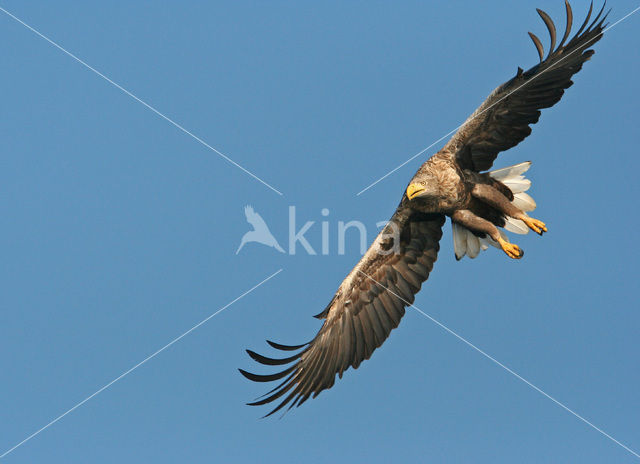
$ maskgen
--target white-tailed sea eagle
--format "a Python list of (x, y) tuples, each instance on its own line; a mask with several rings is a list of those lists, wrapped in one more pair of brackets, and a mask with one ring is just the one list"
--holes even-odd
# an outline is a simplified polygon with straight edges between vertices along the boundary
[(341, 377), (349, 367), (356, 368), (380, 346), (399, 322), (430, 273), (436, 260), (445, 217), (450, 216), (453, 226), (455, 256), (460, 260), (465, 254), (473, 258), (490, 245), (503, 250), (510, 258), (519, 259), (524, 254), (517, 245), (510, 243), (501, 228), (518, 233), (526, 233), (530, 229), (541, 235), (548, 230), (544, 223), (526, 214), (535, 208), (535, 201), (525, 193), (531, 183), (522, 176), (531, 163), (524, 163), (487, 173), (498, 154), (518, 144), (531, 133), (530, 125), (538, 121), (541, 109), (551, 107), (560, 100), (565, 90), (572, 85), (572, 77), (595, 52), (587, 49), (601, 38), (606, 17), (604, 9), (590, 22), (593, 5), (578, 32), (569, 40), (573, 11), (565, 0), (567, 21), (564, 34), (557, 44), (555, 25), (545, 12), (537, 10), (550, 33), (550, 50), (545, 58), (541, 40), (529, 32), (541, 61), (526, 72), (519, 67), (515, 76), (492, 92), (443, 148), (422, 165), (411, 180), (391, 220), (340, 286), (326, 309), (315, 317), (325, 320), (317, 335), (308, 343), (292, 347), (268, 341), (273, 348), (293, 354), (282, 359), (269, 358), (247, 350), (253, 360), (268, 366), (289, 366), (276, 373), (263, 375), (240, 371), (244, 376), (256, 382), (280, 381), (279, 385), (251, 405), (260, 405), (280, 400), (268, 416), (284, 407), (298, 406), (334, 384), (336, 374)]

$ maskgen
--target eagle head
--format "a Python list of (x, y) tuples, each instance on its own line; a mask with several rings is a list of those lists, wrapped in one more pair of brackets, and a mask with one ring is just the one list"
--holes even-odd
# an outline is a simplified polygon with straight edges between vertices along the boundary
[(438, 190), (436, 182), (430, 182), (426, 179), (415, 179), (411, 181), (406, 190), (407, 199), (412, 200), (416, 198), (437, 197), (438, 195)]

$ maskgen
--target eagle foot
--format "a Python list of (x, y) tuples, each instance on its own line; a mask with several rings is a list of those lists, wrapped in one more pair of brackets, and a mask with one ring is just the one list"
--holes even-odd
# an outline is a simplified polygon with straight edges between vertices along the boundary
[(530, 229), (542, 236), (544, 232), (547, 232), (547, 228), (545, 223), (539, 220), (532, 218), (525, 214), (521, 219)]
[(510, 258), (515, 259), (520, 259), (524, 255), (524, 251), (518, 246), (514, 244), (508, 242), (500, 237), (499, 243), (502, 249)]

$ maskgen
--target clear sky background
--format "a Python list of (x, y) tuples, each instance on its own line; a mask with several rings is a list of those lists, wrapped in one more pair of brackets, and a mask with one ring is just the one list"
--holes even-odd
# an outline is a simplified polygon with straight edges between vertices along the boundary
[[(245, 347), (269, 354), (264, 338), (294, 344), (309, 341), (321, 324), (310, 316), (322, 310), (359, 256), (357, 240), (347, 241), (347, 255), (337, 256), (337, 221), (360, 220), (371, 229), (391, 216), (411, 175), (444, 141), (360, 196), (357, 192), (461, 123), (496, 86), (538, 61), (527, 31), (534, 31), (548, 44), (546, 30), (533, 7), (543, 7), (563, 29), (565, 8), (560, 0), (531, 2), (349, 2), (29, 2), (2, 0), (1, 5), (283, 192), (277, 195), (1, 12), (0, 204), (2, 256), (0, 270), (0, 454), (4, 452), (280, 268), (280, 274), (5, 457), (6, 463), (217, 462), (495, 462), (639, 462), (637, 458), (410, 308), (397, 331), (356, 371), (350, 370), (333, 388), (283, 418), (259, 419), (267, 410), (243, 405), (267, 390), (240, 377), (237, 367), (262, 372), (244, 352)], [(454, 261), (450, 225), (445, 225), (439, 261), (415, 302), (417, 306), (628, 446), (640, 453), (638, 249), (638, 141), (640, 12), (609, 31), (560, 103), (544, 112), (531, 137), (499, 159), (497, 167), (533, 159), (531, 193), (539, 204), (535, 215), (548, 223), (549, 234), (513, 237), (527, 252), (517, 263), (493, 248), (475, 260)], [(284, 247), (287, 243), (289, 205), (296, 205), (299, 222), (317, 221), (306, 237), (319, 250), (321, 209), (330, 209), (330, 255), (284, 254), (253, 243), (234, 255), (248, 227), (242, 207), (252, 204)], [(611, 0), (611, 23), (640, 5), (635, 1)], [(585, 17), (587, 1), (573, 1), (577, 24)]]

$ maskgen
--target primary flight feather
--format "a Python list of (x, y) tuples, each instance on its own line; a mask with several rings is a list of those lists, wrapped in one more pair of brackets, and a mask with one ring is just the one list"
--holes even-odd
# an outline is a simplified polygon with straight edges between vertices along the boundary
[(393, 216), (362, 258), (342, 283), (326, 309), (315, 317), (325, 320), (320, 330), (310, 343), (290, 346), (267, 341), (274, 349), (294, 354), (278, 359), (266, 357), (247, 349), (248, 354), (257, 362), (270, 366), (289, 366), (278, 372), (264, 375), (239, 370), (246, 378), (258, 382), (281, 381), (277, 386), (250, 405), (261, 405), (280, 400), (270, 415), (286, 406), (298, 406), (334, 385), (336, 373), (340, 378), (349, 367), (356, 368), (380, 346), (399, 322), (430, 273), (437, 258), (443, 225), (447, 216), (451, 217), (454, 239), (454, 250), (457, 260), (466, 255), (473, 258), (490, 245), (503, 250), (510, 258), (520, 259), (524, 252), (511, 242), (500, 228), (519, 234), (533, 230), (541, 235), (548, 230), (544, 223), (526, 214), (535, 208), (535, 202), (526, 192), (531, 183), (522, 175), (531, 166), (528, 162), (487, 173), (499, 153), (516, 145), (531, 133), (530, 125), (538, 121), (541, 109), (553, 106), (572, 83), (571, 78), (595, 52), (586, 49), (601, 38), (605, 24), (604, 6), (591, 22), (592, 4), (582, 26), (569, 40), (573, 16), (570, 4), (566, 1), (566, 30), (558, 44), (554, 22), (544, 11), (537, 9), (550, 34), (550, 48), (546, 58), (541, 41), (530, 32), (541, 62), (525, 72), (520, 67), (514, 77), (494, 90), (442, 149), (422, 165), (411, 180)]

